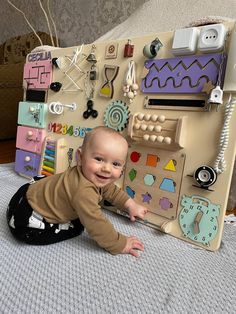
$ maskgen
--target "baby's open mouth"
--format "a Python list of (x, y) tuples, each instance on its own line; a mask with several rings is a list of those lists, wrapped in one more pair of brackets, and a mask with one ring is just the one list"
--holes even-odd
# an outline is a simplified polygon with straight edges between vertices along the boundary
[(111, 177), (107, 177), (100, 175), (97, 174), (97, 176), (98, 178), (106, 180), (110, 178)]

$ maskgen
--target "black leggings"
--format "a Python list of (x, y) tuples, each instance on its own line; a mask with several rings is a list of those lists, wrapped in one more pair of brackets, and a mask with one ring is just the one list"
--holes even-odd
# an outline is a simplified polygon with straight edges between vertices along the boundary
[[(29, 244), (40, 245), (45, 245), (59, 242), (75, 237), (79, 235), (83, 232), (84, 228), (79, 219), (71, 221), (70, 226), (67, 230), (61, 230), (59, 224), (51, 224), (47, 222), (43, 218), (42, 222), (44, 223), (45, 228), (43, 229), (28, 227), (29, 219), (34, 211), (29, 204), (26, 197), (26, 193), (30, 184), (28, 183), (19, 188), (19, 189), (13, 196), (9, 204), (7, 211), (7, 221), (12, 234), (17, 239), (24, 242)], [(9, 221), (14, 221), (14, 227)]]

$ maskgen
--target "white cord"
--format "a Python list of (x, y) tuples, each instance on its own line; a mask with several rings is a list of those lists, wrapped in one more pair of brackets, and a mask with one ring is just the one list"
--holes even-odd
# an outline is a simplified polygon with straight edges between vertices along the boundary
[(47, 24), (49, 32), (50, 38), (51, 38), (51, 42), (52, 46), (56, 47), (55, 46), (55, 45), (52, 34), (50, 23), (46, 12), (44, 8), (43, 7), (41, 0), (38, 0), (39, 2), (40, 7), (42, 10), (44, 14)]
[(232, 96), (230, 93), (228, 101), (225, 106), (224, 120), (223, 127), (221, 133), (219, 147), (219, 152), (216, 158), (214, 165), (214, 169), (218, 174), (223, 173), (226, 169), (226, 164), (225, 157), (224, 157), (226, 149), (228, 145), (229, 139), (229, 125), (236, 102), (236, 98), (232, 98)]
[(80, 49), (78, 49), (78, 46), (76, 49), (74, 53), (74, 55), (69, 66), (70, 67), (72, 67), (70, 66), (77, 63), (77, 60), (79, 56), (82, 52), (84, 44), (83, 43), (80, 47)]
[(43, 43), (41, 39), (34, 28), (33, 27), (27, 18), (24, 12), (17, 7), (9, 0), (6, 1), (19, 12), (22, 14), (25, 20), (35, 35), (38, 39), (40, 43), (41, 46), (43, 46)]
[(133, 83), (136, 83), (135, 80), (135, 65), (133, 60), (129, 62), (128, 69), (126, 77), (126, 83), (132, 83), (130, 84), (129, 85), (135, 84)]
[(129, 98), (130, 103), (132, 103), (136, 95), (137, 95), (138, 85), (136, 82), (135, 68), (135, 64), (133, 60), (131, 60), (128, 65), (128, 70), (125, 79), (125, 84), (123, 87), (124, 96)]
[(55, 35), (56, 39), (56, 47), (59, 47), (59, 43), (57, 31), (56, 25), (53, 18), (51, 14), (49, 3), (50, 0), (47, 0), (47, 7), (49, 15), (50, 18), (53, 25)]

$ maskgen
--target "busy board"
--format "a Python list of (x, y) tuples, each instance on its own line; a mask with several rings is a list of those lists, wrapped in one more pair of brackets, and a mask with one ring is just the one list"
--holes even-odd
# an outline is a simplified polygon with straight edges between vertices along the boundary
[[(26, 58), (23, 81), (24, 99), (19, 103), (16, 160), (15, 170), (20, 174), (29, 177), (39, 174), (49, 176), (59, 173), (76, 164), (77, 158), (77, 150), (81, 145), (85, 134), (97, 126), (103, 125), (122, 133), (129, 143), (129, 150), (124, 174), (117, 183), (129, 196), (147, 207), (149, 211), (142, 223), (197, 246), (213, 251), (217, 250), (220, 245), (235, 156), (236, 130), (234, 105), (236, 101), (236, 34), (233, 22), (185, 28), (133, 38), (128, 38), (107, 42), (98, 42), (66, 48), (51, 49), (46, 46), (32, 52)], [(127, 217), (125, 210), (115, 208), (112, 204), (104, 203), (105, 208)]]

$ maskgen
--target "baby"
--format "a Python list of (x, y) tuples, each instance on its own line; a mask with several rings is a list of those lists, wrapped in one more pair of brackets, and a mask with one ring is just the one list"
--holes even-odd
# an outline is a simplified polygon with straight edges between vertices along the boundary
[(114, 130), (106, 127), (96, 127), (90, 132), (86, 134), (81, 148), (78, 152), (78, 161), (77, 166), (72, 167), (62, 173), (47, 177), (42, 178), (36, 177), (32, 185), (28, 183), (22, 186), (12, 198), (9, 204), (7, 212), (7, 217), (9, 226), (12, 233), (17, 239), (30, 244), (49, 244), (61, 241), (80, 235), (85, 228), (90, 236), (104, 249), (113, 254), (125, 253), (138, 257), (138, 250), (143, 251), (145, 247), (140, 240), (133, 236), (128, 237), (116, 231), (113, 226), (103, 213), (99, 204), (102, 200), (106, 200), (118, 208), (127, 210), (129, 214), (131, 221), (135, 221), (135, 216), (143, 219), (148, 210), (147, 208), (137, 203), (127, 195), (124, 191), (113, 183), (121, 177), (124, 168), (128, 150), (128, 144), (124, 137)]

